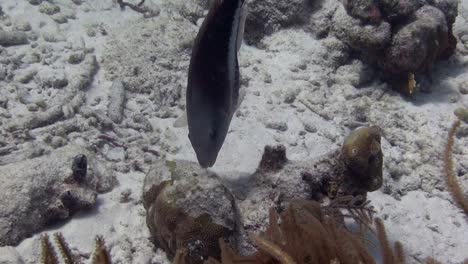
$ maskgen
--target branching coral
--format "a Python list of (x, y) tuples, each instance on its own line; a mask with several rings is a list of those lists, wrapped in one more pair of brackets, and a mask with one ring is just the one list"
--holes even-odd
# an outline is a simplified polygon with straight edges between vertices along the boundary
[[(41, 257), (40, 264), (60, 264), (59, 259), (54, 248), (49, 239), (49, 236), (46, 234), (41, 237)], [(55, 243), (60, 252), (61, 258), (65, 264), (77, 264), (81, 263), (77, 256), (73, 255), (69, 246), (65, 240), (61, 233), (55, 233), (54, 236)], [(92, 257), (91, 264), (112, 264), (111, 259), (107, 249), (103, 238), (97, 235), (95, 242), (95, 249), (94, 253)]]
[(457, 120), (452, 126), (449, 132), (448, 139), (445, 149), (444, 156), (444, 167), (446, 178), (447, 183), (449, 190), (458, 206), (464, 211), (467, 216), (468, 214), (468, 202), (465, 198), (462, 190), (457, 179), (456, 172), (455, 174), (454, 164), (452, 156), (453, 147), (455, 142), (455, 136), (457, 129), (461, 126), (461, 121)]
[[(236, 253), (223, 239), (219, 240), (221, 251), (221, 262), (213, 258), (208, 259), (204, 264), (235, 264), (239, 263), (246, 264), (285, 264), (328, 263), (332, 264), (361, 263), (376, 263), (366, 246), (365, 241), (361, 234), (348, 231), (344, 223), (337, 219), (339, 212), (333, 212), (337, 204), (342, 204), (342, 201), (335, 202), (333, 206), (321, 206), (318, 202), (302, 200), (291, 201), (288, 208), (280, 215), (272, 207), (269, 218), (270, 226), (260, 235), (250, 234), (250, 238), (259, 251), (247, 256), (242, 256)], [(384, 264), (406, 264), (403, 245), (397, 241), (393, 249), (388, 239), (383, 221), (377, 218), (375, 222), (378, 237), (381, 247)], [(186, 264), (187, 249), (178, 249), (173, 264)], [(440, 263), (432, 258), (427, 258), (426, 264), (435, 264)], [(362, 210), (371, 210), (366, 203), (362, 203)], [(361, 221), (368, 222), (369, 217), (365, 216)], [(357, 214), (353, 219), (361, 218)]]

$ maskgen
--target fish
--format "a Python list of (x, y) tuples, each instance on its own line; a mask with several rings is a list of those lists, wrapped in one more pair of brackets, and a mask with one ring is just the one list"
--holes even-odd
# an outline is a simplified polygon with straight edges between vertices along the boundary
[(193, 45), (189, 68), (186, 95), (186, 108), (188, 128), (188, 137), (195, 152), (198, 161), (202, 168), (212, 167), (215, 163), (219, 152), (224, 142), (233, 116), (239, 105), (240, 74), (237, 53), (241, 46), (247, 10), (245, 0), (214, 0), (207, 15), (202, 24)]

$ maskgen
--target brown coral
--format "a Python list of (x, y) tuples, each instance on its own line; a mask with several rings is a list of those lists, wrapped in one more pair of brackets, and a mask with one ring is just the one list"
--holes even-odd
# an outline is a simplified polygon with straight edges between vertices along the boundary
[(449, 132), (448, 139), (445, 149), (444, 156), (444, 167), (446, 178), (447, 183), (449, 190), (458, 206), (463, 210), (466, 215), (468, 215), (468, 202), (464, 195), (462, 190), (457, 179), (453, 163), (452, 152), (455, 141), (455, 134), (457, 130), (461, 125), (461, 121), (457, 120), (452, 126)]
[(380, 144), (381, 136), (379, 127), (362, 127), (353, 131), (345, 140), (342, 151), (343, 159), (349, 171), (348, 176), (349, 174), (348, 181), (367, 191), (374, 191), (380, 188), (382, 184), (382, 176), (383, 156)]

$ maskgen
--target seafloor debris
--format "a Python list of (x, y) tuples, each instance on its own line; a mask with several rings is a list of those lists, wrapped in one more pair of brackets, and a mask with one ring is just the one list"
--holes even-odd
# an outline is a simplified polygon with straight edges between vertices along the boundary
[(107, 112), (108, 117), (114, 122), (120, 124), (122, 121), (123, 117), (123, 113), (125, 105), (125, 95), (126, 97), (124, 84), (120, 81), (115, 80), (112, 84), (110, 91), (109, 102)]
[[(109, 173), (104, 163), (97, 161), (94, 154), (81, 147), (70, 145), (56, 150), (51, 154), (31, 159), (24, 158), (23, 160), (0, 167), (2, 183), (0, 187), (0, 200), (10, 202), (0, 204), (0, 245), (15, 245), (28, 236), (54, 221), (68, 218), (77, 211), (88, 209), (94, 206), (98, 192), (108, 191), (116, 184), (115, 176)], [(87, 158), (87, 167), (85, 171), (83, 158), (78, 158), (78, 166), (71, 165), (76, 163), (76, 154), (85, 154)], [(21, 210), (21, 208), (33, 208), (33, 210)], [(80, 179), (72, 182), (68, 179)], [(78, 178), (71, 175), (80, 174)]]
[(9, 32), (7, 31), (0, 30), (0, 46), (5, 46), (5, 47), (17, 45), (24, 45), (29, 43), (26, 33), (18, 31)]

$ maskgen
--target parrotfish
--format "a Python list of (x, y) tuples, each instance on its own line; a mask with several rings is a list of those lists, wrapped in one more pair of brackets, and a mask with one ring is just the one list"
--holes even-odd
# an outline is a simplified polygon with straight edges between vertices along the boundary
[(219, 152), (224, 142), (233, 116), (239, 104), (239, 69), (237, 53), (241, 45), (246, 14), (245, 0), (214, 0), (206, 17), (198, 33), (193, 46), (189, 69), (186, 97), (186, 107), (190, 141), (194, 149), (199, 163), (203, 168), (212, 167), (215, 163)]

